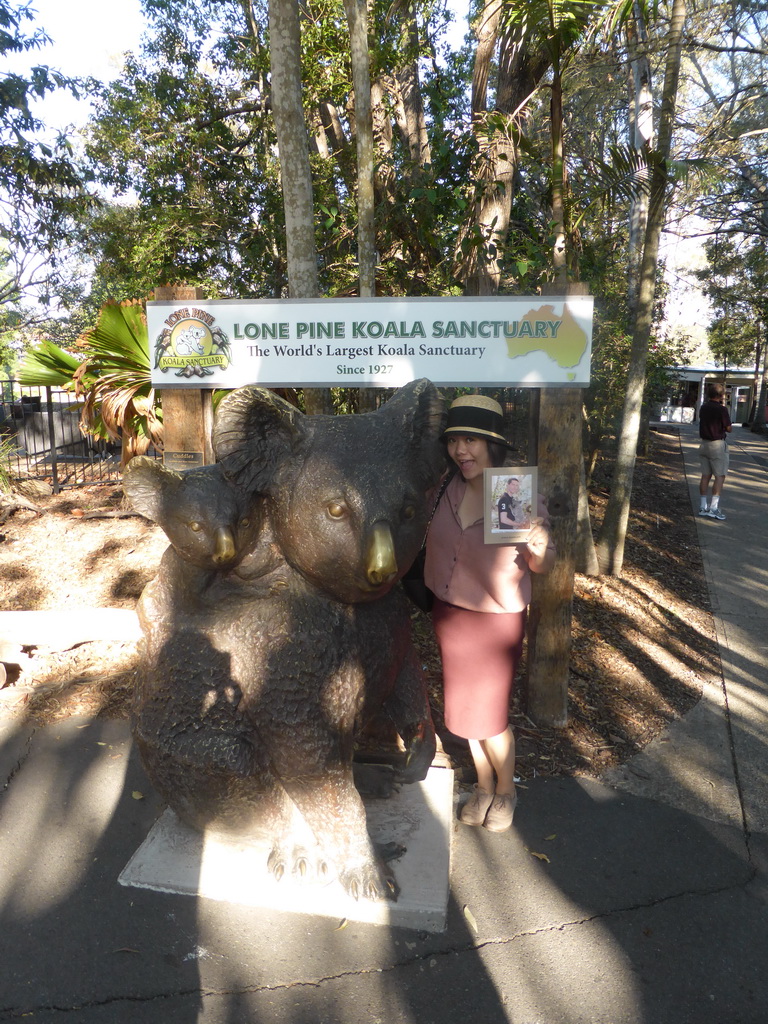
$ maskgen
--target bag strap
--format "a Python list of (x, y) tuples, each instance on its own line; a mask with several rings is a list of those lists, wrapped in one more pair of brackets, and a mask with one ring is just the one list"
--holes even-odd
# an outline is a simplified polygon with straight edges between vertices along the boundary
[(436, 512), (441, 499), (451, 481), (455, 477), (456, 468), (446, 474), (441, 484), (426, 526), (422, 547), (426, 544), (426, 542), (432, 520)]

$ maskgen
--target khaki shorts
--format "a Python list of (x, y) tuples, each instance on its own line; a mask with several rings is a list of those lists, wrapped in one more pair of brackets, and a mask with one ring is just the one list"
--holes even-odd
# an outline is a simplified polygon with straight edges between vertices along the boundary
[(702, 440), (700, 444), (699, 453), (702, 465), (702, 473), (725, 477), (729, 466), (729, 452), (726, 440), (718, 440), (712, 441)]

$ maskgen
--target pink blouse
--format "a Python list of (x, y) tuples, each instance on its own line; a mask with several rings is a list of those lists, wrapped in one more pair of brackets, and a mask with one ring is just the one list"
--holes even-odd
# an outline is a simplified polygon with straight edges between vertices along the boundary
[[(519, 612), (529, 604), (531, 595), (530, 572), (525, 553), (525, 545), (485, 544), (482, 517), (465, 529), (461, 525), (458, 512), (467, 485), (458, 472), (442, 495), (429, 529), (424, 576), (426, 584), (441, 601), (470, 610), (493, 613)], [(538, 500), (538, 514), (548, 526), (548, 514), (540, 494)]]

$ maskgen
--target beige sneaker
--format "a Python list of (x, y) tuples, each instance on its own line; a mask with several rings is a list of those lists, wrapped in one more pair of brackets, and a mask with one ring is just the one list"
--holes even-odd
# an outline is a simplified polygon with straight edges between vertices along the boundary
[(501, 794), (495, 795), (485, 817), (484, 826), (487, 830), (494, 832), (503, 832), (509, 829), (512, 824), (517, 803), (517, 794)]
[(470, 798), (463, 806), (460, 812), (459, 817), (460, 821), (468, 825), (475, 826), (483, 825), (487, 812), (494, 799), (494, 794), (481, 789), (478, 784), (473, 784), (473, 794)]

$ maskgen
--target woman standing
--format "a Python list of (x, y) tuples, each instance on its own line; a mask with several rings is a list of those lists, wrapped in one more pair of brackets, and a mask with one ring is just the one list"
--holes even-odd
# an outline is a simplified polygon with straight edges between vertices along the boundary
[(546, 509), (539, 498), (539, 511), (524, 545), (484, 544), (484, 469), (503, 465), (509, 446), (504, 437), (501, 405), (486, 396), (470, 395), (458, 398), (451, 404), (443, 438), (449, 459), (459, 468), (438, 504), (428, 534), (424, 581), (434, 594), (433, 623), (441, 653), (443, 667), (446, 726), (451, 732), (468, 740), (478, 779), (472, 797), (461, 809), (460, 820), (469, 825), (484, 825), (489, 831), (502, 832), (511, 826), (516, 805), (514, 736), (509, 725), (509, 700), (524, 638), (527, 606), (531, 595), (530, 572), (547, 573), (555, 561), (555, 549), (550, 536)]

